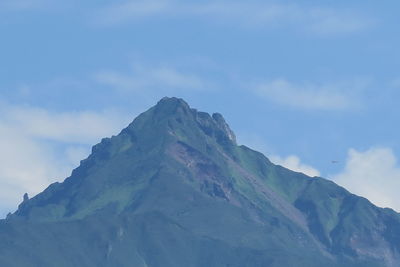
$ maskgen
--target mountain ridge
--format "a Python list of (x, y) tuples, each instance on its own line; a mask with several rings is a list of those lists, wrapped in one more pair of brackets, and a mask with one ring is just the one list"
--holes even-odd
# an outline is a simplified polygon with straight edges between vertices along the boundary
[[(77, 260), (79, 266), (131, 266), (133, 261), (138, 266), (384, 266), (397, 266), (400, 262), (400, 215), (391, 210), (377, 208), (367, 200), (352, 194), (332, 182), (319, 177), (312, 178), (273, 164), (262, 154), (242, 145), (238, 146), (233, 132), (220, 113), (209, 114), (192, 109), (184, 100), (176, 98), (163, 98), (156, 105), (140, 115), (116, 136), (105, 138), (93, 147), (91, 155), (81, 163), (63, 183), (55, 183), (33, 198), (23, 201), (16, 212), (0, 222), (0, 239), (9, 240), (9, 247), (0, 245), (0, 263), (9, 266), (50, 266), (54, 260), (60, 260), (60, 266), (74, 266)], [(69, 257), (50, 245), (56, 241), (68, 249)], [(10, 255), (18, 255), (23, 265), (14, 264)], [(35, 247), (31, 243), (35, 240), (44, 246)]]

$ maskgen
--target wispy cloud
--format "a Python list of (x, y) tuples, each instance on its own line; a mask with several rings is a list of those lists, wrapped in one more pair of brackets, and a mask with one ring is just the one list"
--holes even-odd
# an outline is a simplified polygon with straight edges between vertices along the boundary
[(2, 108), (3, 115), (1, 117), (2, 122), (32, 137), (50, 140), (73, 143), (82, 143), (86, 144), (96, 142), (101, 138), (113, 134), (116, 129), (120, 129), (129, 122), (130, 118), (114, 110), (67, 112), (53, 112), (40, 108), (30, 106), (26, 107), (13, 106), (6, 108)]
[(323, 35), (349, 34), (362, 31), (372, 26), (376, 23), (372, 18), (369, 18), (354, 11), (328, 8), (314, 8), (304, 9), (298, 12), (305, 22), (308, 23), (310, 31)]
[(396, 88), (396, 89), (400, 88), (400, 78), (396, 78), (392, 80), (391, 80), (388, 85), (391, 87)]
[(353, 193), (360, 195), (367, 198), (375, 204), (382, 207), (390, 207), (400, 211), (400, 199), (398, 196), (398, 191), (400, 187), (400, 167), (396, 157), (391, 149), (386, 147), (375, 147), (365, 151), (358, 151), (354, 149), (349, 150), (346, 166), (343, 172), (333, 176), (332, 179)]
[(14, 210), (21, 201), (23, 193), (28, 192), (31, 196), (37, 194), (52, 182), (63, 180), (78, 163), (87, 156), (90, 151), (90, 146), (96, 143), (103, 137), (117, 134), (120, 129), (127, 124), (128, 118), (115, 111), (54, 112), (40, 108), (25, 106), (14, 106), (0, 103), (0, 205), (0, 213)]
[(142, 66), (136, 66), (131, 73), (122, 73), (114, 71), (101, 71), (95, 74), (94, 77), (95, 81), (99, 83), (114, 88), (112, 89), (120, 90), (138, 92), (153, 90), (159, 90), (166, 91), (170, 90), (177, 91), (202, 91), (211, 89), (214, 87), (210, 82), (206, 81), (198, 76), (190, 73), (178, 71), (177, 69), (168, 67), (146, 68)]
[(108, 6), (100, 10), (98, 14), (98, 18), (101, 23), (108, 24), (115, 24), (125, 22), (134, 19), (138, 19), (156, 15), (168, 12), (171, 12), (172, 3), (166, 0), (149, 0), (147, 1), (129, 1)]
[(211, 19), (215, 21), (226, 22), (254, 27), (294, 27), (302, 30), (324, 35), (341, 34), (352, 33), (364, 30), (373, 24), (373, 20), (353, 10), (344, 10), (342, 9), (300, 5), (298, 3), (286, 4), (265, 1), (261, 2), (211, 1), (200, 3), (190, 3), (182, 1), (164, 0), (132, 0), (107, 6), (100, 10), (96, 18), (98, 22), (105, 24), (114, 24), (154, 17), (158, 19), (165, 17), (175, 17), (194, 17)]
[(28, 9), (37, 6), (38, 2), (39, 1), (31, 0), (4, 0), (0, 1), (0, 9), (7, 10), (19, 10)]
[(284, 79), (279, 79), (255, 85), (253, 91), (258, 95), (269, 101), (282, 105), (300, 109), (321, 110), (341, 110), (358, 108), (361, 104), (361, 103), (358, 93), (365, 85), (359, 82), (340, 84), (314, 84), (310, 83), (298, 84), (292, 83)]
[(59, 0), (0, 0), (0, 12), (9, 11), (18, 11), (34, 9), (42, 8), (44, 7), (52, 4)]

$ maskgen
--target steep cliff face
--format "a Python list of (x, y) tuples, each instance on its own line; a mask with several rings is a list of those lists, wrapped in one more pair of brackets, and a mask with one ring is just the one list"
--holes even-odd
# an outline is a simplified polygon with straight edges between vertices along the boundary
[(365, 199), (354, 195), (330, 181), (316, 177), (312, 178), (273, 164), (263, 155), (244, 146), (238, 146), (233, 132), (220, 114), (211, 115), (190, 108), (182, 99), (164, 98), (155, 106), (139, 116), (117, 136), (106, 138), (93, 147), (92, 154), (80, 164), (64, 182), (52, 184), (42, 193), (30, 199), (26, 198), (16, 212), (0, 223), (0, 266), (66, 266), (275, 266), (400, 266), (400, 216), (392, 210), (377, 208)]

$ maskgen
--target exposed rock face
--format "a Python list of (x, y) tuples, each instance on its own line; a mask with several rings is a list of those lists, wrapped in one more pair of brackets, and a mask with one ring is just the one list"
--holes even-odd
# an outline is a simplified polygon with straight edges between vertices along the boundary
[(230, 140), (234, 143), (236, 144), (236, 137), (234, 133), (230, 128), (229, 126), (225, 121), (225, 120), (222, 115), (218, 113), (214, 113), (212, 116), (212, 117), (216, 122), (218, 126), (218, 127), (228, 138)]
[(29, 199), (29, 197), (27, 193), (26, 192), (23, 196), (23, 202), (30, 200)]
[(400, 266), (400, 215), (391, 210), (377, 208), (364, 198), (353, 195), (330, 181), (320, 178), (312, 178), (273, 164), (263, 155), (244, 146), (237, 146), (234, 134), (220, 113), (210, 115), (191, 108), (182, 99), (164, 97), (156, 106), (143, 113), (118, 135), (104, 139), (92, 148), (92, 153), (63, 183), (54, 183), (40, 194), (30, 199), (26, 194), (18, 210), (0, 222), (0, 267), (29, 266), (53, 267), (56, 261), (58, 267), (69, 266), (133, 266), (161, 267), (189, 266), (278, 267), (285, 266), (308, 267), (333, 266), (358, 267)]

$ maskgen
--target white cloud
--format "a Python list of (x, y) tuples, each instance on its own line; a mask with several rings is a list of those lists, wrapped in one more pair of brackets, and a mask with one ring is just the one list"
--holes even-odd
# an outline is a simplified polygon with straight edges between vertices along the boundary
[(302, 6), (298, 4), (280, 4), (266, 1), (260, 2), (216, 1), (211, 1), (200, 3), (190, 3), (181, 1), (165, 0), (133, 0), (119, 3), (108, 6), (102, 9), (97, 16), (97, 20), (101, 23), (106, 24), (112, 24), (152, 17), (186, 17), (209, 18), (222, 22), (226, 21), (246, 26), (257, 27), (294, 27), (302, 30), (325, 35), (353, 33), (366, 29), (373, 23), (372, 20), (365, 17), (352, 10), (347, 10), (309, 6)]
[[(400, 165), (394, 153), (390, 148), (380, 147), (376, 147), (363, 151), (358, 151), (354, 149), (349, 149), (345, 169), (339, 173), (332, 175), (328, 175), (329, 179), (344, 187), (352, 193), (362, 196), (368, 199), (373, 203), (381, 207), (390, 207), (400, 212), (400, 199), (399, 195), (400, 181)], [(259, 136), (252, 134), (239, 134), (238, 137), (241, 142), (266, 155), (274, 163), (295, 171), (301, 172), (310, 176), (321, 176), (320, 172), (315, 168), (302, 162), (298, 156), (294, 155), (286, 157), (277, 156), (271, 147)]]
[(351, 192), (367, 198), (376, 205), (383, 207), (390, 207), (400, 211), (400, 199), (399, 195), (400, 181), (400, 167), (394, 154), (390, 148), (378, 147), (361, 152), (351, 148), (348, 153), (348, 157), (345, 169), (342, 173), (333, 176), (332, 180), (343, 186)]
[(278, 79), (270, 82), (259, 84), (254, 88), (254, 92), (260, 96), (270, 101), (283, 105), (301, 109), (332, 110), (340, 110), (356, 108), (360, 106), (359, 100), (356, 93), (365, 85), (358, 82), (346, 84), (325, 84), (320, 85), (307, 83), (298, 85), (290, 82), (284, 79)]
[(59, 162), (53, 154), (51, 149), (45, 145), (33, 140), (18, 129), (10, 127), (0, 123), (0, 211), (10, 210), (14, 210), (21, 201), (23, 193), (28, 192), (31, 196), (41, 191), (52, 181), (62, 178), (61, 175), (67, 174), (64, 164), (59, 164)]
[(115, 111), (109, 111), (95, 112), (91, 111), (79, 112), (52, 112), (40, 108), (13, 106), (0, 103), (0, 217), (6, 211), (13, 211), (22, 200), (22, 196), (26, 191), (31, 196), (35, 195), (40, 192), (52, 182), (61, 181), (69, 175), (72, 169), (78, 165), (80, 160), (84, 159), (90, 151), (90, 146), (95, 144), (103, 137), (110, 136), (119, 132), (128, 122), (127, 118)]
[(175, 91), (180, 90), (185, 91), (189, 90), (196, 91), (201, 91), (213, 88), (212, 84), (203, 80), (195, 75), (188, 73), (181, 72), (173, 68), (166, 67), (150, 68), (145, 68), (142, 66), (136, 65), (131, 73), (125, 74), (113, 71), (102, 71), (95, 74), (94, 78), (96, 82), (113, 88), (117, 90), (140, 92), (152, 90), (162, 90), (164, 91), (171, 90)]
[(300, 158), (298, 156), (292, 155), (289, 156), (284, 158), (274, 155), (268, 157), (275, 164), (280, 165), (291, 170), (298, 172), (300, 172), (312, 177), (316, 176), (320, 176), (320, 172), (316, 169), (312, 167), (301, 162)]

